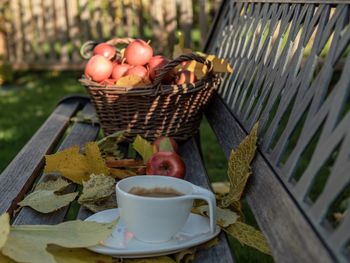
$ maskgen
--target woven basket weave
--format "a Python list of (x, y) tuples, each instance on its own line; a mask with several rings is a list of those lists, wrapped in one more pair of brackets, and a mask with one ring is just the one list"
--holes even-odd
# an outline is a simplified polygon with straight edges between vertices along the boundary
[[(126, 138), (131, 140), (138, 134), (147, 139), (152, 141), (160, 136), (167, 136), (172, 137), (178, 140), (185, 140), (192, 136), (198, 131), (204, 109), (220, 82), (220, 78), (216, 75), (212, 73), (212, 67), (211, 62), (200, 56), (195, 54), (183, 55), (168, 63), (159, 73), (152, 86), (138, 87), (128, 87), (106, 86), (92, 81), (83, 76), (79, 81), (86, 87), (95, 108), (105, 135), (108, 135), (118, 131), (124, 130)], [(209, 69), (206, 75), (194, 84), (170, 85), (165, 85), (161, 84), (163, 78), (181, 62), (195, 60), (208, 66)]]

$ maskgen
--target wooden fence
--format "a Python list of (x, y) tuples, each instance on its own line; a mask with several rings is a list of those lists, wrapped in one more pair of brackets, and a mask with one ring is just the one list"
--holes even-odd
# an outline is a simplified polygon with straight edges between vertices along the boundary
[(103, 41), (115, 37), (134, 37), (152, 40), (152, 44), (155, 48), (157, 53), (170, 54), (176, 39), (175, 33), (179, 29), (185, 34), (185, 46), (200, 49), (205, 41), (209, 26), (221, 0), (77, 0), (0, 0), (0, 54), (17, 69), (51, 69), (64, 70), (81, 69), (84, 63), (79, 53), (80, 46), (87, 40)]

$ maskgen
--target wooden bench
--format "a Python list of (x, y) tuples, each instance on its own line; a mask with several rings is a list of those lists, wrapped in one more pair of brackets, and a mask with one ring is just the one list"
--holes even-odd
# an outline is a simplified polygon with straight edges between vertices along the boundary
[[(208, 108), (206, 115), (227, 157), (247, 134), (255, 123), (259, 120), (259, 149), (253, 164), (253, 175), (250, 181), (246, 197), (261, 229), (267, 237), (274, 259), (278, 262), (349, 262), (350, 214), (345, 212), (341, 221), (333, 221), (333, 214), (338, 211), (340, 201), (349, 197), (350, 170), (350, 60), (349, 51), (350, 29), (349, 19), (350, 1), (264, 1), (228, 1), (223, 1), (205, 48), (205, 52), (214, 53), (229, 60), (235, 69), (234, 74), (226, 76)], [(80, 110), (87, 114), (94, 110), (86, 97), (74, 96), (62, 100), (47, 120), (0, 176), (0, 214), (9, 211), (13, 217), (13, 224), (56, 224), (68, 219), (68, 206), (53, 213), (42, 215), (29, 208), (23, 208), (16, 212), (17, 204), (38, 180), (42, 180), (43, 155), (75, 145), (83, 146), (86, 141), (94, 140), (98, 135), (99, 127), (81, 123), (70, 124), (69, 120)], [(202, 159), (198, 137), (194, 137), (181, 145), (181, 154), (187, 166), (186, 179), (196, 184), (209, 187)], [(219, 245), (198, 253), (195, 262), (234, 262), (225, 235), (221, 232)], [(90, 213), (81, 208), (77, 216), (84, 219)]]

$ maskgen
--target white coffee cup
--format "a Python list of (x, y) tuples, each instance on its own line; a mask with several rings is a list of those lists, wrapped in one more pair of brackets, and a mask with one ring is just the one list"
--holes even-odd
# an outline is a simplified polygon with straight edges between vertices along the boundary
[[(118, 182), (116, 186), (117, 202), (121, 218), (129, 231), (133, 233), (136, 238), (145, 242), (165, 242), (171, 239), (185, 224), (191, 212), (194, 199), (203, 199), (209, 204), (210, 230), (214, 234), (216, 225), (216, 202), (214, 194), (206, 189), (197, 186), (189, 182), (184, 180), (166, 176), (146, 175), (148, 176), (138, 176), (126, 178)], [(128, 193), (134, 187), (140, 187), (149, 189), (169, 187), (183, 194), (182, 196), (168, 197), (147, 197)]]

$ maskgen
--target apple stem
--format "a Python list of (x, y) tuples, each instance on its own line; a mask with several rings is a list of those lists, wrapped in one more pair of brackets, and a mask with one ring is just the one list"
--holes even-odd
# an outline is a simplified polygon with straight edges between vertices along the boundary
[(151, 40), (148, 40), (147, 42), (148, 46), (151, 42)]
[(121, 63), (122, 64), (124, 64), (126, 60), (126, 58), (122, 58)]

